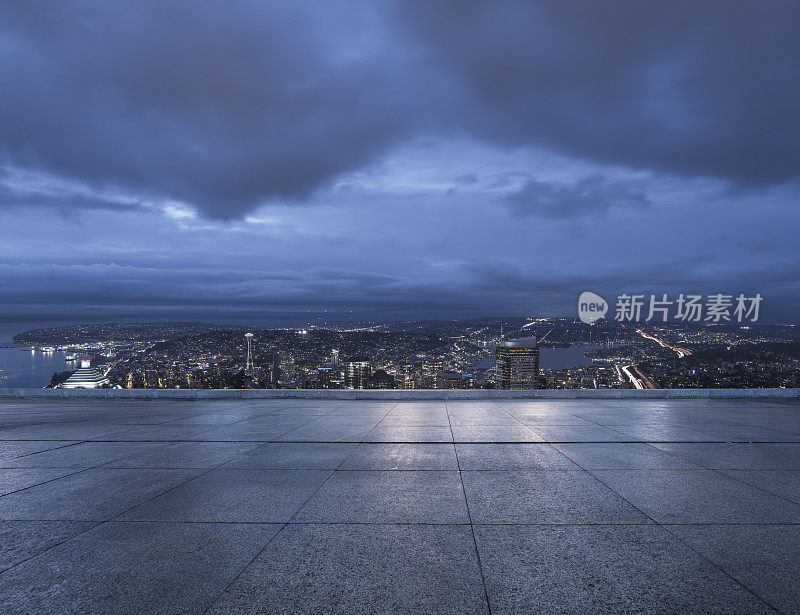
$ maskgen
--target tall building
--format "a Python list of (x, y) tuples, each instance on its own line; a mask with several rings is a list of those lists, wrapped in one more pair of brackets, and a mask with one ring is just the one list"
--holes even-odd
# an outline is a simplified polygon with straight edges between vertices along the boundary
[(331, 353), (331, 358), (330, 365), (331, 369), (336, 370), (339, 368), (339, 349), (333, 349)]
[(496, 380), (498, 388), (505, 389), (526, 389), (539, 388), (539, 347), (535, 338), (524, 338), (501, 343), (496, 348)]
[(443, 368), (443, 363), (440, 359), (430, 358), (424, 361), (422, 365), (422, 388), (438, 388), (439, 382), (439, 375)]
[(370, 374), (370, 366), (369, 359), (365, 357), (360, 357), (344, 362), (344, 384), (346, 389), (363, 389), (367, 388)]
[(280, 387), (290, 387), (294, 385), (296, 376), (296, 369), (294, 357), (289, 354), (281, 351), (277, 356), (277, 382)]

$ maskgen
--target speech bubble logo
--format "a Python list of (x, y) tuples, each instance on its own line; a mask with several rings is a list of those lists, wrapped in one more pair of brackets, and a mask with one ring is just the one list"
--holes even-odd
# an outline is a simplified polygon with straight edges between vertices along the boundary
[(580, 294), (578, 301), (578, 314), (581, 321), (586, 324), (591, 324), (604, 317), (608, 310), (608, 303), (600, 296), (592, 292), (587, 291)]

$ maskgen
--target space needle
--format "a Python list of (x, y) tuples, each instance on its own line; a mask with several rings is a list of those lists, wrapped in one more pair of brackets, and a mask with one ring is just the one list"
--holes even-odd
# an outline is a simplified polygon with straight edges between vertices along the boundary
[(247, 357), (245, 371), (248, 374), (252, 374), (254, 367), (252, 355), (252, 341), (254, 334), (248, 331), (245, 336), (247, 343)]

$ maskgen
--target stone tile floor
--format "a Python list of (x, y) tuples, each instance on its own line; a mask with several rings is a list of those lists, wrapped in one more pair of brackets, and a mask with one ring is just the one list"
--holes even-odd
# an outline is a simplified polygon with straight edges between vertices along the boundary
[(310, 400), (142, 401), (71, 400), (0, 401), (0, 613), (665, 613), (800, 613), (800, 402), (788, 400), (581, 400), (402, 402)]

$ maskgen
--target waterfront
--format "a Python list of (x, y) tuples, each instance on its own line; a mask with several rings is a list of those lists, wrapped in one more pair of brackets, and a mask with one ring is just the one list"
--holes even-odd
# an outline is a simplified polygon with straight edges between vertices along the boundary
[(75, 363), (65, 361), (67, 353), (62, 351), (49, 352), (33, 351), (23, 346), (9, 346), (0, 347), (0, 388), (34, 387), (39, 388), (48, 384), (54, 373), (75, 369)]
[(593, 358), (585, 356), (587, 351), (596, 349), (605, 346), (593, 345), (580, 345), (582, 346), (562, 347), (555, 348), (545, 347), (540, 347), (540, 369), (544, 370), (551, 369), (566, 369), (571, 367), (588, 366), (593, 365)]
[[(0, 387), (12, 388), (19, 387), (42, 387), (48, 384), (53, 373), (75, 369), (75, 363), (65, 361), (66, 352), (58, 351), (49, 353), (27, 350), (25, 346), (9, 346), (0, 348)], [(541, 369), (563, 369), (569, 367), (591, 365), (593, 360), (585, 355), (586, 351), (597, 347), (592, 345), (564, 348), (541, 348)]]

